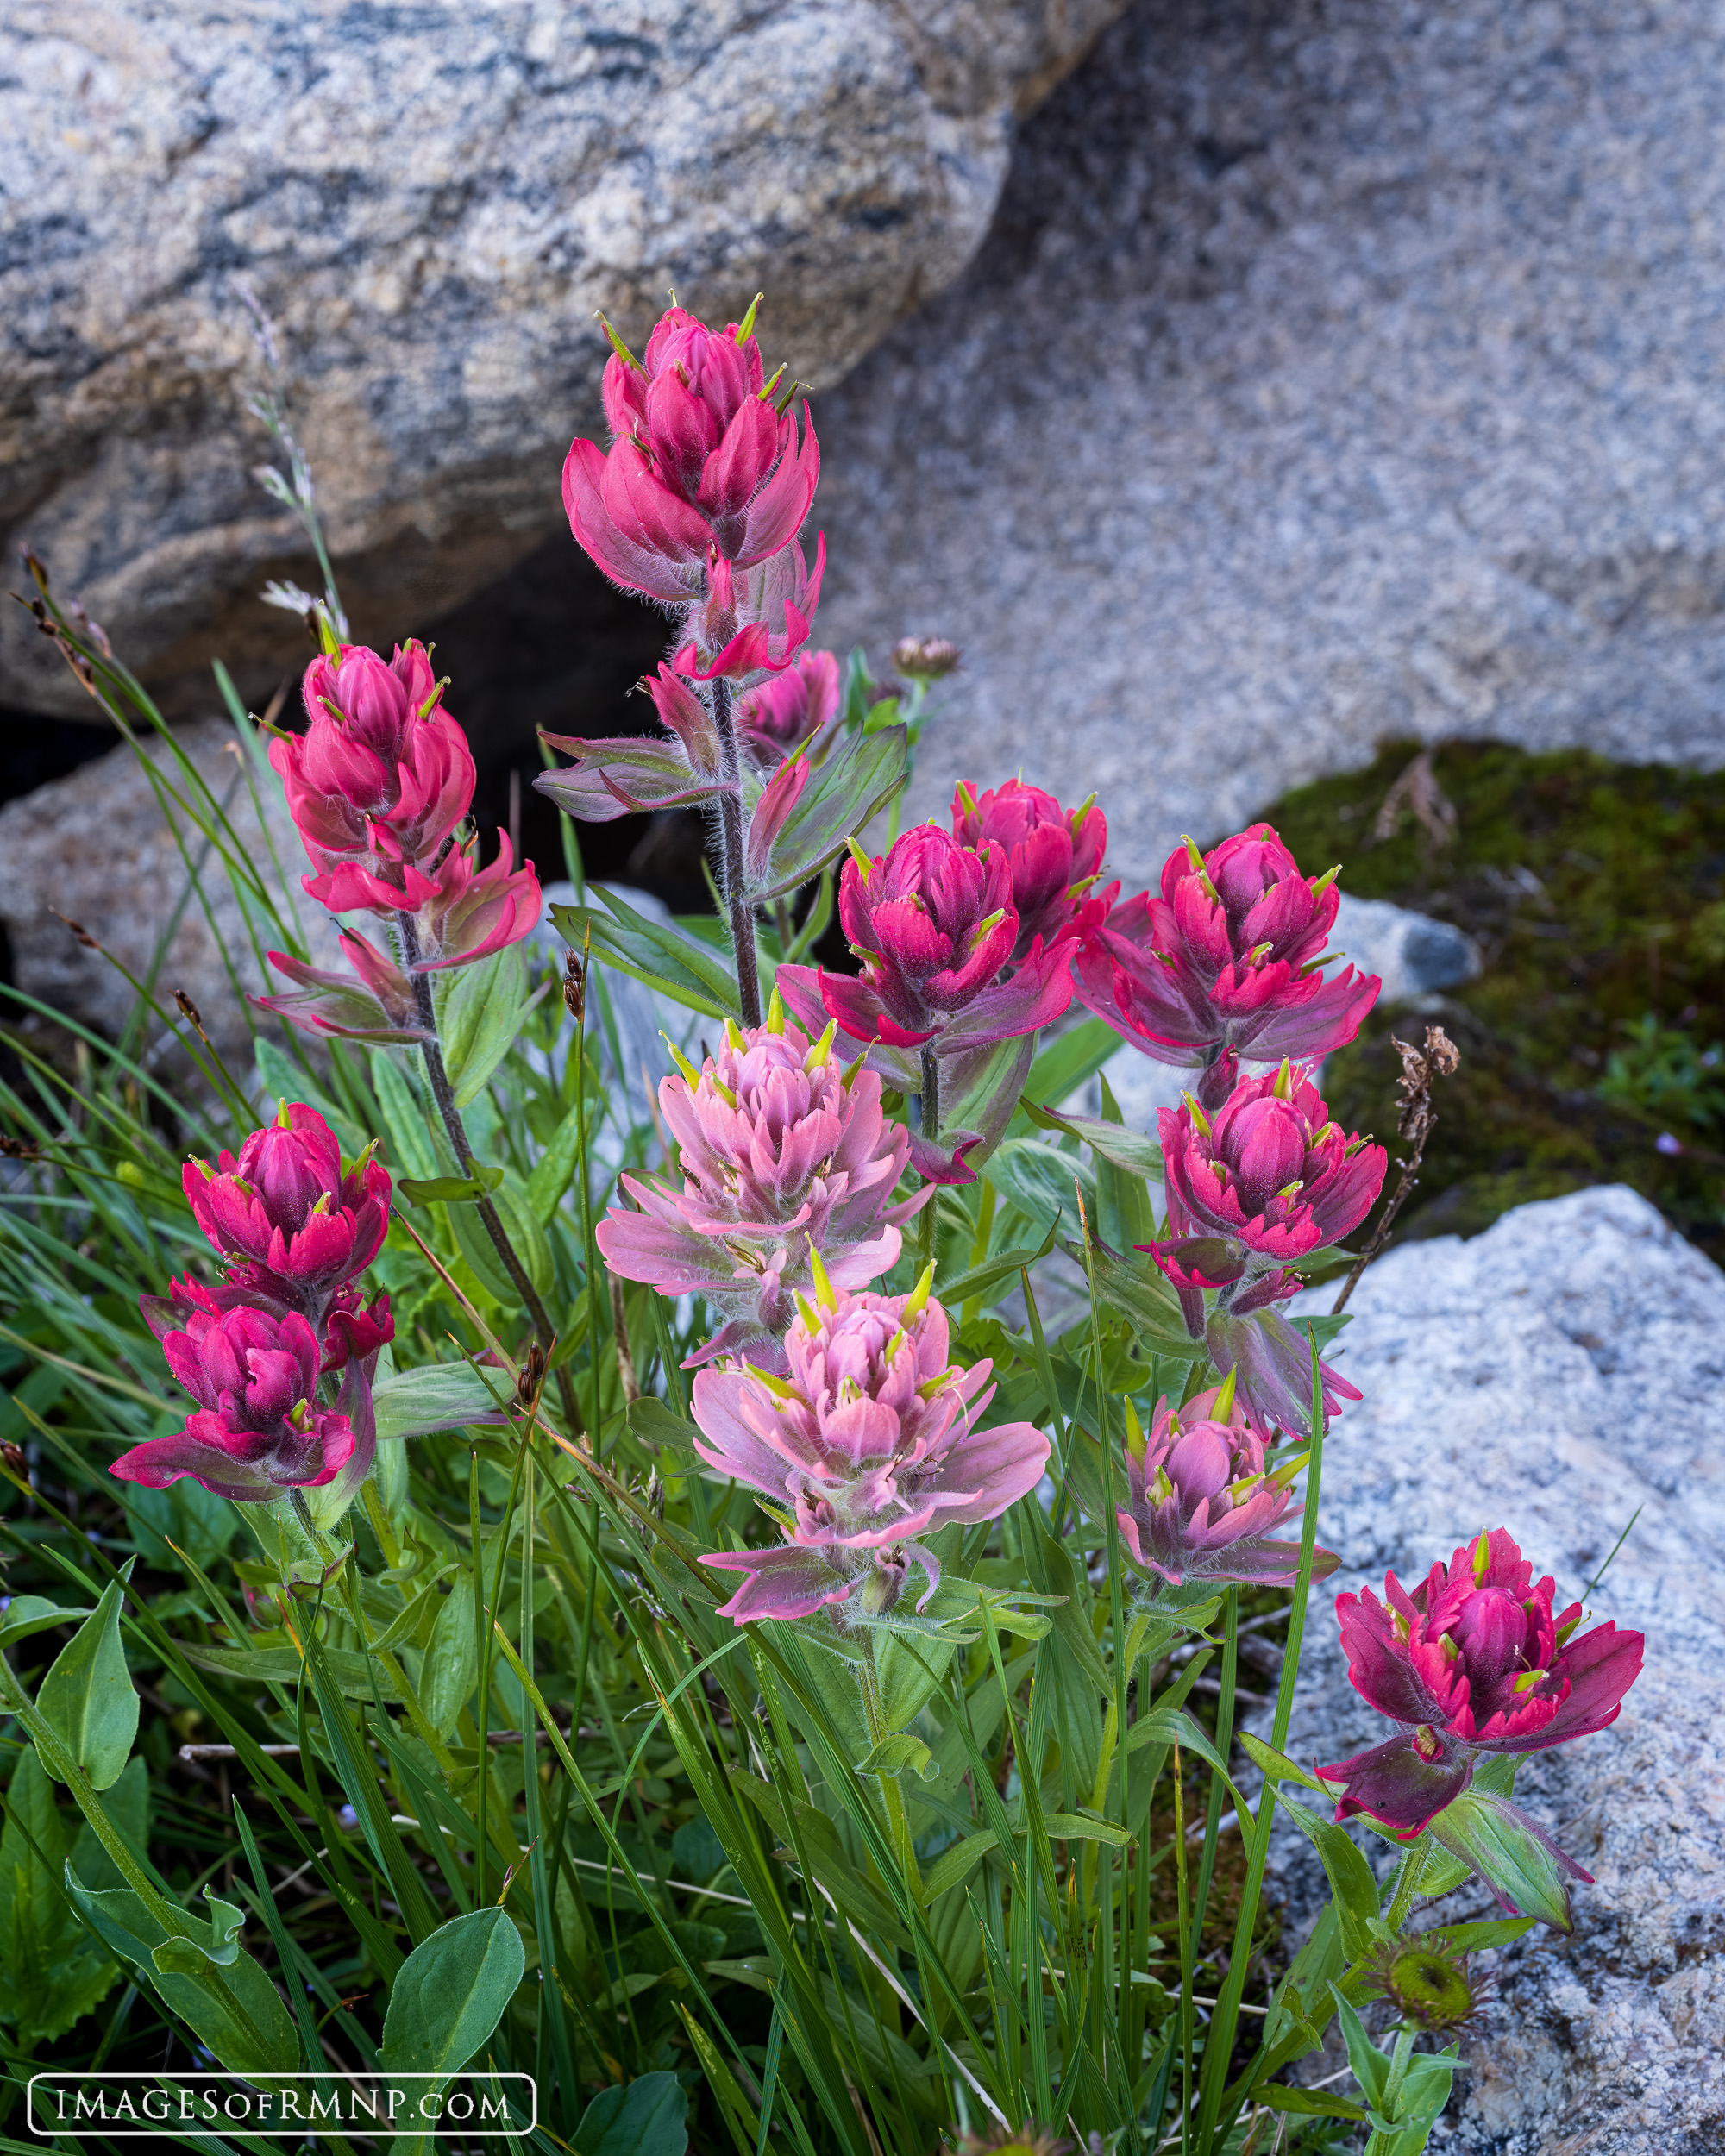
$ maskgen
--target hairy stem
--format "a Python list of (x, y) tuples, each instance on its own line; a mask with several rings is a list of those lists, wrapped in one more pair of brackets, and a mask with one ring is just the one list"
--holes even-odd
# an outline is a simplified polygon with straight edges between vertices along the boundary
[(724, 774), (731, 785), (718, 797), (722, 846), (721, 881), (732, 937), (743, 1025), (753, 1028), (762, 1024), (762, 1011), (753, 909), (747, 898), (743, 867), (740, 760), (730, 681), (720, 676), (712, 683), (713, 715), (719, 735)]
[[(938, 1062), (932, 1050), (925, 1045), (920, 1053), (921, 1081), (920, 1120), (922, 1137), (931, 1144), (937, 1143), (939, 1134), (940, 1113)], [(938, 1184), (923, 1208), (919, 1223), (920, 1252), (925, 1266), (936, 1263), (939, 1194)]]
[[(438, 1035), (430, 975), (411, 970), (420, 954), (416, 919), (410, 912), (398, 914), (404, 956), (414, 988), (417, 1017), (426, 1036), (422, 1047), (432, 1094), (460, 1171), (471, 1175), (475, 1161), (444, 1063)], [(549, 1315), (514, 1248), (490, 1194), (481, 1191), (476, 1200), (479, 1215), (499, 1260), (518, 1294), (549, 1357), (556, 1336)], [(578, 1406), (566, 1368), (557, 1371), (560, 1400), (572, 1435), (583, 1426)]]
[[(1381, 2106), (1382, 2115), (1393, 2121), (1396, 2118), (1400, 2098), (1412, 2052), (1415, 2032), (1412, 2027), (1405, 2025), (1398, 2031)], [(1382, 2156), (1399, 2140), (1400, 2135), (1387, 2135), (1375, 2129), (1368, 2145), (1367, 2156), (1377, 2152)]]

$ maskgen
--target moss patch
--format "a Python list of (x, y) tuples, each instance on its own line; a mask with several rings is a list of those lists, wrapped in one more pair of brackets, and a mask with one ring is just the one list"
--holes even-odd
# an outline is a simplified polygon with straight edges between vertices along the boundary
[(1624, 1181), (1642, 1192), (1690, 1239), (1725, 1259), (1725, 1065), (1711, 1051), (1725, 1037), (1725, 774), (1620, 765), (1581, 751), (1534, 755), (1497, 743), (1447, 743), (1432, 752), (1431, 776), (1455, 813), (1452, 832), (1440, 839), (1441, 815), (1402, 811), (1380, 837), (1384, 804), (1421, 749), (1408, 742), (1387, 743), (1372, 766), (1291, 792), (1264, 812), (1309, 872), (1343, 861), (1345, 888), (1358, 897), (1389, 899), (1457, 924), (1478, 942), (1486, 962), (1482, 977), (1438, 999), (1375, 1011), (1359, 1040), (1326, 1066), (1325, 1095), (1345, 1127), (1393, 1132), (1396, 1058), (1388, 1035), (1416, 1037), (1426, 1016), (1439, 1018), (1463, 1051), (1463, 1069), (1438, 1092), (1439, 1122), (1396, 1238), (1480, 1231), (1511, 1206), (1604, 1181)]

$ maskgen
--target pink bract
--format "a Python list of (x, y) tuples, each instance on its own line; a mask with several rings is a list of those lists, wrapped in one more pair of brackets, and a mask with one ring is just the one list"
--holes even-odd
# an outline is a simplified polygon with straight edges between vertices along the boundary
[(773, 770), (820, 733), (837, 715), (840, 699), (839, 663), (832, 652), (804, 650), (788, 668), (738, 699), (736, 713), (740, 740), (762, 770)]
[(746, 1483), (783, 1508), (785, 1540), (772, 1548), (707, 1555), (704, 1564), (746, 1576), (722, 1611), (740, 1624), (754, 1618), (797, 1619), (831, 1604), (853, 1619), (884, 1615), (898, 1599), (912, 1560), (928, 1575), (922, 1608), (938, 1582), (938, 1563), (917, 1537), (945, 1524), (988, 1521), (1036, 1486), (1048, 1462), (1048, 1440), (1029, 1423), (977, 1428), (993, 1394), (987, 1360), (968, 1369), (949, 1363), (949, 1323), (939, 1303), (927, 1300), (925, 1282), (909, 1298), (864, 1293), (799, 1316), (786, 1340), (789, 1382), (768, 1383), (750, 1369), (702, 1369), (693, 1382), (699, 1454), (715, 1471)]
[(1377, 996), (1380, 981), (1349, 968), (1327, 980), (1319, 967), (1339, 901), (1332, 876), (1307, 880), (1270, 826), (1260, 823), (1201, 856), (1189, 841), (1164, 865), (1159, 894), (1144, 893), (1119, 905), (1087, 935), (1074, 971), (1079, 999), (1146, 1055), (1170, 1063), (1202, 1065), (1220, 1046), (1256, 1061), (1316, 1058), (1352, 1040)]
[(1101, 921), (1118, 887), (1094, 896), (1107, 848), (1107, 818), (1093, 802), (1069, 814), (1051, 793), (1017, 780), (981, 793), (961, 782), (955, 792), (951, 813), (952, 833), (964, 846), (979, 851), (987, 840), (998, 843), (1007, 851), (1013, 905), (1019, 917), (1019, 933), (1013, 956), (1022, 960), (1038, 937), (1047, 945)]
[(367, 647), (344, 646), (334, 659), (321, 653), (306, 670), (303, 694), (310, 724), (305, 734), (273, 741), (270, 759), (283, 783), (288, 805), (313, 866), (323, 877), (342, 862), (361, 862), (384, 873), (391, 864), (430, 858), (467, 812), (476, 779), (464, 731), (441, 705), (441, 691), (422, 645), (411, 641), (387, 661)]
[(1008, 979), (1000, 978), (1019, 939), (1019, 919), (1012, 901), (1010, 863), (1004, 849), (991, 840), (973, 851), (938, 825), (924, 824), (904, 833), (886, 856), (862, 865), (854, 855), (843, 864), (838, 905), (844, 931), (863, 968), (859, 978), (787, 966), (777, 975), (787, 1000), (804, 1016), (813, 998), (851, 1038), (900, 1048), (935, 1043), (938, 1054), (1032, 1032), (1064, 1012), (1072, 994), (1064, 950), (1033, 947)]
[(640, 362), (617, 353), (604, 370), (603, 398), (614, 439), (608, 454), (587, 440), (574, 442), (563, 470), (563, 498), (575, 538), (602, 570), (624, 587), (672, 602), (699, 596), (710, 549), (744, 568), (765, 560), (792, 539), (806, 517), (819, 477), (819, 448), (806, 406), (800, 442), (794, 414), (777, 411), (768, 398), (758, 344), (745, 323), (716, 332), (674, 305), (655, 327)]
[(194, 1216), (215, 1248), (230, 1261), (250, 1262), (291, 1288), (323, 1297), (364, 1270), (375, 1257), (387, 1232), (392, 1184), (383, 1164), (369, 1157), (344, 1176), (338, 1143), (322, 1116), (305, 1104), (283, 1102), (274, 1122), (250, 1134), (236, 1156), (223, 1150), (216, 1168), (194, 1157), (182, 1171), (185, 1193)]
[(242, 1307), (216, 1314), (194, 1310), (185, 1331), (167, 1333), (161, 1344), (175, 1378), (200, 1404), (180, 1432), (135, 1445), (112, 1464), (113, 1474), (159, 1489), (188, 1476), (217, 1495), (236, 1501), (268, 1501), (289, 1488), (321, 1488), (354, 1461), (359, 1440), (348, 1414), (317, 1405), (318, 1344), (310, 1325), (295, 1312), (278, 1319), (258, 1309)]
[[(1288, 1480), (1266, 1470), (1264, 1445), (1229, 1384), (1202, 1391), (1176, 1410), (1160, 1399), (1151, 1430), (1127, 1446), (1128, 1506), (1117, 1514), (1120, 1534), (1132, 1563), (1154, 1578), (1177, 1587), (1192, 1581), (1289, 1587), (1297, 1577), (1299, 1542), (1270, 1539), (1270, 1531), (1282, 1522), (1294, 1502)], [(1321, 1548), (1315, 1552), (1314, 1576), (1334, 1571), (1339, 1559)]]
[(734, 1028), (698, 1074), (667, 1076), (658, 1088), (662, 1112), (679, 1152), (683, 1187), (626, 1175), (622, 1181), (641, 1211), (613, 1207), (596, 1233), (610, 1269), (672, 1296), (699, 1292), (724, 1323), (698, 1359), (746, 1351), (756, 1362), (782, 1365), (781, 1338), (795, 1314), (795, 1293), (814, 1288), (811, 1244), (839, 1287), (859, 1288), (889, 1269), (900, 1255), (901, 1225), (925, 1201), (925, 1192), (894, 1204), (893, 1195), (909, 1155), (908, 1134), (883, 1116), (880, 1077), (857, 1066), (847, 1073), (831, 1051), (831, 1031), (818, 1044), (775, 1012), (765, 1025), (746, 1032)]
[(687, 617), (692, 639), (681, 647), (673, 663), (677, 672), (703, 681), (722, 677), (743, 684), (788, 667), (809, 636), (826, 563), (824, 534), (818, 536), (813, 568), (809, 569), (800, 545), (790, 540), (758, 566), (737, 570), (717, 551), (711, 559), (706, 597), (692, 605)]
[(1410, 1595), (1390, 1572), (1383, 1603), (1369, 1589), (1338, 1597), (1337, 1608), (1351, 1683), (1374, 1709), (1404, 1726), (1402, 1735), (1317, 1772), (1338, 1796), (1337, 1818), (1364, 1812), (1410, 1839), (1468, 1787), (1481, 1753), (1521, 1753), (1550, 1747), (1603, 1729), (1614, 1721), (1641, 1667), (1644, 1639), (1608, 1622), (1578, 1636), (1584, 1614), (1578, 1603), (1555, 1613), (1553, 1579), (1533, 1580), (1533, 1569), (1507, 1531), (1499, 1529), (1456, 1551), (1448, 1567), (1438, 1563)]
[(1224, 1102), (1209, 1114), (1191, 1096), (1181, 1109), (1157, 1112), (1167, 1192), (1169, 1238), (1151, 1247), (1157, 1263), (1179, 1291), (1190, 1331), (1201, 1330), (1204, 1288), (1227, 1290), (1227, 1307), (1238, 1317), (1293, 1293), (1298, 1278), (1283, 1268), (1346, 1234), (1364, 1218), (1380, 1191), (1388, 1163), (1384, 1149), (1339, 1130), (1307, 1077), (1284, 1062), (1280, 1072), (1236, 1081)]

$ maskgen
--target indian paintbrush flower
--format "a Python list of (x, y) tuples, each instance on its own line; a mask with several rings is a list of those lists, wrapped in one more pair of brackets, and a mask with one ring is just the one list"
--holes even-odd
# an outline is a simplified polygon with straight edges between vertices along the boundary
[(295, 1291), (323, 1296), (363, 1271), (378, 1254), (387, 1231), (392, 1186), (387, 1170), (369, 1154), (344, 1174), (337, 1140), (321, 1115), (305, 1104), (281, 1102), (275, 1120), (247, 1138), (237, 1156), (223, 1150), (216, 1167), (194, 1156), (183, 1169), (183, 1187), (194, 1217), (216, 1250), (234, 1263), (251, 1263)]
[(721, 677), (741, 683), (787, 668), (807, 640), (819, 599), (825, 561), (824, 535), (819, 535), (812, 569), (808, 567), (800, 544), (789, 539), (769, 558), (751, 567), (736, 567), (715, 548), (711, 561), (706, 593), (691, 605), (687, 618), (689, 640), (680, 646), (673, 663), (677, 672), (704, 681)]
[(780, 377), (766, 381), (750, 309), (745, 320), (718, 333), (674, 305), (656, 323), (639, 361), (616, 340), (603, 377), (603, 401), (614, 438), (608, 454), (586, 439), (574, 442), (563, 470), (563, 499), (576, 540), (605, 573), (622, 586), (663, 601), (688, 601), (702, 595), (711, 554), (743, 570), (765, 561), (792, 541), (808, 514), (819, 476), (819, 448), (806, 406), (800, 441), (795, 416), (775, 402)]
[(1034, 1031), (1063, 1012), (1072, 995), (1065, 950), (1033, 945), (1009, 978), (1000, 978), (1019, 942), (1019, 918), (1012, 899), (1012, 868), (1005, 848), (989, 839), (973, 850), (933, 824), (904, 832), (885, 856), (871, 860), (855, 845), (841, 872), (838, 909), (845, 933), (863, 968), (859, 978), (787, 966), (778, 972), (787, 1001), (806, 1019), (823, 1008), (852, 1038), (906, 1048), (931, 1044), (938, 1055)]
[[(1131, 1561), (1156, 1583), (1226, 1583), (1286, 1587), (1297, 1578), (1300, 1543), (1270, 1537), (1294, 1504), (1291, 1485), (1305, 1456), (1266, 1468), (1264, 1439), (1247, 1420), (1232, 1373), (1221, 1384), (1200, 1393), (1176, 1410), (1165, 1397), (1159, 1400), (1149, 1433), (1143, 1432), (1130, 1401), (1126, 1401), (1128, 1503), (1117, 1515), (1121, 1539)], [(1320, 1548), (1314, 1554), (1314, 1576), (1334, 1571), (1339, 1559)]]
[(113, 1474), (160, 1489), (188, 1475), (215, 1494), (235, 1501), (267, 1501), (291, 1488), (321, 1488), (356, 1461), (367, 1432), (356, 1432), (349, 1413), (318, 1404), (319, 1348), (312, 1326), (296, 1312), (278, 1319), (260, 1309), (244, 1307), (216, 1313), (193, 1310), (184, 1331), (167, 1332), (161, 1343), (172, 1375), (199, 1404), (180, 1432), (136, 1445), (113, 1463)]
[(1338, 1597), (1337, 1607), (1351, 1683), (1375, 1710), (1403, 1726), (1402, 1733), (1377, 1747), (1317, 1771), (1338, 1800), (1338, 1819), (1364, 1812), (1410, 1839), (1469, 1787), (1480, 1757), (1542, 1750), (1603, 1729), (1614, 1720), (1642, 1664), (1643, 1636), (1607, 1622), (1584, 1634), (1581, 1605), (1555, 1612), (1553, 1579), (1533, 1580), (1533, 1569), (1507, 1531), (1497, 1529), (1457, 1551), (1448, 1566), (1438, 1563), (1410, 1594), (1389, 1573), (1383, 1602), (1367, 1589)]
[(857, 1063), (845, 1070), (832, 1053), (833, 1025), (815, 1043), (787, 1019), (775, 996), (764, 1025), (747, 1032), (728, 1023), (724, 1041), (698, 1073), (679, 1056), (681, 1074), (667, 1076), (659, 1087), (660, 1109), (678, 1150), (683, 1187), (626, 1175), (621, 1180), (640, 1212), (614, 1206), (596, 1230), (599, 1248), (613, 1274), (649, 1283), (668, 1296), (699, 1292), (724, 1323), (698, 1359), (746, 1351), (756, 1362), (781, 1363), (781, 1338), (795, 1315), (795, 1293), (815, 1282), (815, 1251), (839, 1287), (859, 1288), (888, 1270), (900, 1252), (900, 1225), (919, 1208), (926, 1193), (894, 1203), (893, 1194), (908, 1159), (909, 1135), (882, 1115), (881, 1079)]
[(1005, 848), (1009, 865), (1012, 901), (1019, 920), (1013, 956), (1022, 960), (1038, 936), (1046, 946), (1105, 918), (1115, 886), (1105, 898), (1090, 896), (1100, 877), (1107, 837), (1106, 818), (1092, 799), (1069, 814), (1050, 793), (1017, 780), (979, 793), (961, 780), (956, 790), (951, 810), (952, 832), (963, 846), (976, 850), (990, 839)]
[(1201, 856), (1189, 839), (1168, 858), (1157, 894), (1145, 892), (1113, 907), (1105, 921), (1089, 931), (1074, 969), (1079, 999), (1150, 1057), (1172, 1064), (1204, 1065), (1223, 1047), (1257, 1062), (1321, 1056), (1353, 1038), (1381, 984), (1350, 968), (1326, 979), (1320, 963), (1339, 903), (1333, 874), (1306, 879), (1271, 827), (1259, 823)]
[(1293, 1294), (1300, 1282), (1288, 1267), (1354, 1229), (1376, 1201), (1388, 1166), (1385, 1150), (1357, 1135), (1345, 1135), (1308, 1079), (1284, 1060), (1280, 1070), (1261, 1077), (1238, 1079), (1223, 1104), (1209, 1114), (1192, 1094), (1180, 1109), (1157, 1112), (1168, 1202), (1169, 1238), (1151, 1246), (1157, 1264), (1176, 1288), (1193, 1336), (1202, 1330), (1203, 1288), (1227, 1290), (1227, 1307), (1238, 1317)]
[(804, 650), (791, 666), (739, 699), (736, 709), (739, 738), (756, 762), (764, 770), (774, 770), (814, 738), (837, 716), (840, 701), (839, 663), (832, 652)]
[(747, 1368), (703, 1369), (693, 1382), (693, 1411), (702, 1434), (696, 1447), (710, 1467), (762, 1493), (785, 1537), (771, 1548), (709, 1554), (703, 1564), (746, 1576), (720, 1612), (741, 1623), (754, 1618), (797, 1619), (833, 1604), (852, 1622), (883, 1617), (898, 1603), (913, 1561), (928, 1575), (921, 1609), (938, 1583), (938, 1561), (919, 1537), (944, 1526), (990, 1520), (1037, 1485), (1050, 1456), (1048, 1440), (1030, 1423), (978, 1428), (993, 1394), (988, 1360), (968, 1368), (950, 1363), (948, 1318), (929, 1294), (930, 1271), (908, 1297), (866, 1293), (843, 1299), (818, 1268), (818, 1307), (803, 1303), (786, 1339), (787, 1376), (781, 1380)]

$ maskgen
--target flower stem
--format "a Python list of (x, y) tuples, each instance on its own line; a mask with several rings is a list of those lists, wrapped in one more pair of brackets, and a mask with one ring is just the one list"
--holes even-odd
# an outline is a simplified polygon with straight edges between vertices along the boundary
[(1406, 1850), (1398, 1871), (1392, 1898), (1383, 1917), (1392, 1933), (1399, 1934), (1412, 1904), (1425, 1861), (1427, 1844), (1423, 1835)]
[[(925, 1046), (920, 1052), (921, 1085), (919, 1110), (921, 1135), (931, 1146), (938, 1140), (940, 1119), (938, 1062), (930, 1047)], [(920, 1256), (925, 1266), (937, 1261), (939, 1193), (938, 1184), (922, 1210), (919, 1224)]]
[[(878, 1778), (894, 1841), (906, 1883), (919, 1905), (924, 1901), (923, 1889), (906, 1812), (895, 1776), (882, 1773)], [(878, 1745), (889, 1733), (882, 1713), (871, 1640), (869, 1655), (857, 1664), (859, 1684), (871, 1746)]]
[(743, 1024), (751, 1028), (762, 1024), (762, 1008), (753, 910), (746, 893), (743, 850), (741, 769), (730, 680), (721, 676), (712, 682), (713, 715), (720, 739), (723, 766), (729, 785), (718, 796), (721, 837), (721, 886), (729, 912)]
[[(1383, 2116), (1396, 2121), (1401, 2096), (1416, 2034), (1412, 2026), (1404, 2025), (1398, 2032), (1380, 2108)], [(1399, 2134), (1386, 2134), (1375, 2128), (1367, 2147), (1367, 2156), (1385, 2156), (1400, 2138)]]
[[(433, 1096), (460, 1170), (469, 1175), (476, 1163), (442, 1054), (430, 975), (412, 970), (420, 955), (416, 919), (410, 912), (398, 914), (405, 960), (414, 987), (417, 1016), (426, 1037), (421, 1045)], [(490, 1194), (481, 1191), (476, 1200), (478, 1212), (499, 1261), (518, 1293), (549, 1357), (556, 1336), (547, 1311), (514, 1248)], [(572, 1436), (582, 1427), (580, 1413), (566, 1367), (556, 1371), (561, 1403)]]

